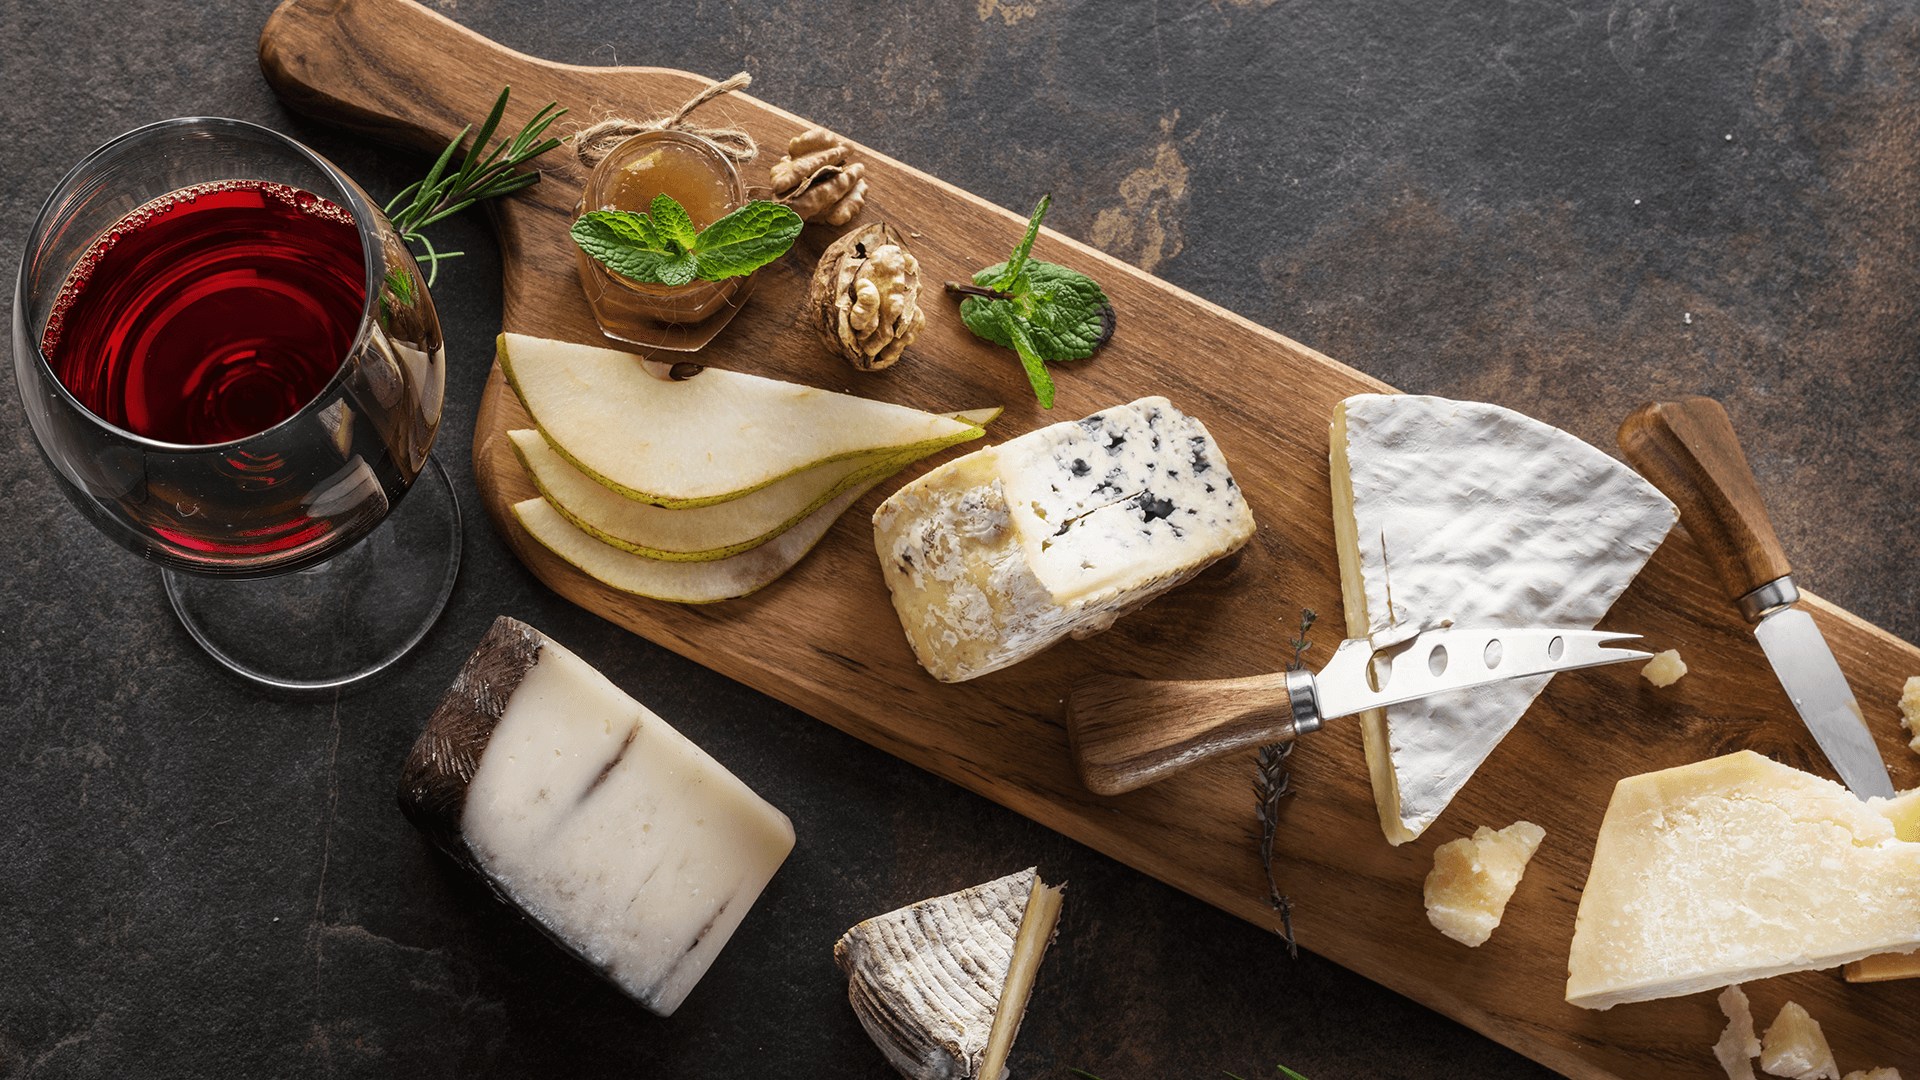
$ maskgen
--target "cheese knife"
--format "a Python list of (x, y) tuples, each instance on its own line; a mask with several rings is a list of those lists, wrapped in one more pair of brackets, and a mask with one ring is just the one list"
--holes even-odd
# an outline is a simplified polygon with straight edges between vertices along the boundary
[(1726, 592), (1749, 623), (1783, 688), (1839, 776), (1859, 798), (1895, 794), (1883, 759), (1845, 677), (1811, 615), (1793, 606), (1799, 597), (1787, 559), (1772, 528), (1752, 472), (1723, 407), (1714, 399), (1698, 396), (1644, 405), (1631, 414), (1619, 429), (1618, 442), (1630, 463), (1680, 507), (1681, 521), (1714, 565)]
[(1245, 747), (1289, 740), (1321, 728), (1323, 721), (1439, 693), (1520, 677), (1648, 658), (1650, 653), (1602, 644), (1637, 639), (1638, 635), (1575, 629), (1535, 628), (1447, 628), (1433, 629), (1381, 650), (1364, 638), (1344, 640), (1317, 676), (1300, 669), (1227, 680), (1159, 681), (1104, 675), (1088, 676), (1075, 683), (1068, 700), (1067, 719), (1072, 752), (1083, 783), (1096, 794), (1111, 795), (1133, 790), (1204, 760)]

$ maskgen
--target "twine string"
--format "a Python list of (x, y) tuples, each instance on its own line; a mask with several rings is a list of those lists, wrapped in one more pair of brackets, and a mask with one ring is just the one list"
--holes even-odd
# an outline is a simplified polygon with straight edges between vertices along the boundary
[(745, 130), (737, 127), (699, 127), (688, 122), (688, 115), (702, 105), (722, 95), (751, 85), (751, 76), (743, 71), (727, 79), (713, 83), (688, 100), (669, 116), (643, 121), (624, 118), (610, 118), (581, 129), (570, 142), (578, 163), (589, 170), (626, 139), (647, 131), (676, 130), (699, 136), (713, 143), (728, 157), (739, 164), (753, 160), (758, 154), (757, 144)]

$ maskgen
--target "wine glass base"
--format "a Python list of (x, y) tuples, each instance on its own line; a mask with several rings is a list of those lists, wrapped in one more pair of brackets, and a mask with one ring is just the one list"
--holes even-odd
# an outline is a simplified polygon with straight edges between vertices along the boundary
[(265, 578), (229, 579), (162, 570), (166, 592), (179, 619), (196, 641), (224, 667), (257, 684), (296, 696), (357, 688), (386, 673), (421, 641), (442, 612), (454, 586), (461, 557), (461, 518), (457, 499), (444, 468), (432, 456), (407, 495), (374, 531), (339, 555), (307, 570)]

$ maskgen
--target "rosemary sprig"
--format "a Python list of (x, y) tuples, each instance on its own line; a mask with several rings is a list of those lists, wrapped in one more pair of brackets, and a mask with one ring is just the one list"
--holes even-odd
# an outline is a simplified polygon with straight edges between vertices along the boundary
[(476, 138), (455, 172), (447, 172), (472, 127), (465, 127), (449, 144), (424, 179), (402, 190), (385, 207), (386, 215), (405, 241), (419, 243), (426, 251), (416, 259), (428, 265), (428, 286), (437, 278), (438, 261), (465, 253), (437, 251), (421, 230), (484, 200), (505, 195), (540, 182), (539, 172), (514, 173), (515, 167), (561, 145), (562, 139), (540, 139), (549, 125), (567, 112), (550, 102), (514, 138), (501, 140), (483, 154), (501, 120), (510, 95), (510, 87), (504, 87)]
[[(1261, 827), (1260, 857), (1269, 886), (1268, 902), (1280, 915), (1282, 926), (1278, 932), (1286, 944), (1290, 958), (1297, 959), (1298, 949), (1291, 922), (1292, 900), (1278, 889), (1273, 867), (1273, 843), (1277, 832), (1280, 800), (1291, 792), (1291, 778), (1284, 765), (1296, 746), (1293, 741), (1262, 745), (1257, 753), (1256, 808)], [(1295, 652), (1287, 670), (1297, 670), (1302, 667), (1304, 654), (1312, 646), (1307, 636), (1318, 615), (1311, 609), (1303, 608), (1297, 635), (1289, 640)]]

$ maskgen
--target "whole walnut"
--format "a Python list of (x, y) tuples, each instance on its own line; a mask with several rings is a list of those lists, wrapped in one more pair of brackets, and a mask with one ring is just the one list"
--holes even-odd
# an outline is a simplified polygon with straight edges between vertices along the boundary
[(809, 296), (816, 329), (828, 348), (863, 370), (877, 370), (892, 365), (925, 327), (925, 316), (918, 303), (920, 288), (919, 265), (895, 227), (883, 222), (867, 224), (839, 238), (825, 251), (815, 272)]
[(828, 130), (817, 126), (790, 140), (787, 155), (773, 165), (770, 172), (770, 184), (777, 197), (805, 221), (840, 225), (851, 221), (864, 206), (867, 185), (864, 164), (850, 161), (850, 150), (845, 140)]

